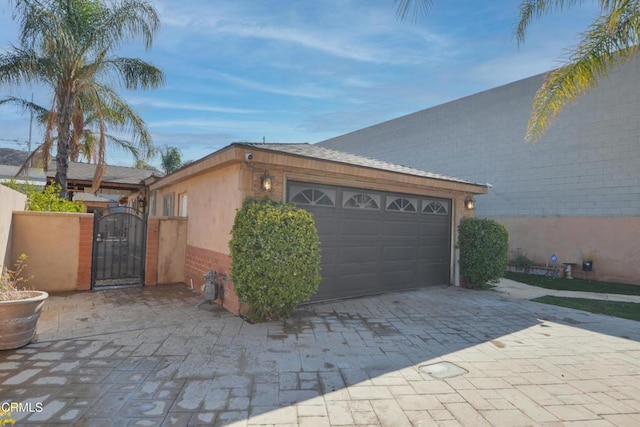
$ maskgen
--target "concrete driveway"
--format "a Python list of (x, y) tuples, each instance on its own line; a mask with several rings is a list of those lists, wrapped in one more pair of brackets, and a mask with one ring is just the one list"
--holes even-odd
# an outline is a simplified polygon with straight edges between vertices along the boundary
[[(520, 300), (495, 292), (444, 287), (302, 307), (292, 319), (253, 326), (209, 304), (181, 284), (148, 289), (125, 289), (52, 296), (40, 321), (38, 342), (16, 351), (0, 351), (0, 402), (13, 402), (21, 406), (10, 415), (20, 425), (132, 426), (243, 425), (342, 426), (350, 425), (417, 426), (446, 425), (549, 425), (640, 426), (640, 323)], [(423, 372), (419, 367), (447, 361)], [(433, 377), (457, 375), (442, 379)]]

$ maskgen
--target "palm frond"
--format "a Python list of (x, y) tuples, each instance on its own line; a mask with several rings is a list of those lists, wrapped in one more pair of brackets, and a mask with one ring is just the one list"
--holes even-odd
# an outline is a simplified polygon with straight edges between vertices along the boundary
[(427, 11), (428, 11), (432, 4), (432, 0), (394, 0), (394, 2), (398, 4), (396, 14), (397, 19), (402, 21), (411, 15), (414, 20), (421, 16), (426, 15)]
[[(532, 20), (548, 14), (564, 10), (576, 4), (582, 4), (585, 0), (524, 0), (519, 7), (519, 18), (514, 33), (519, 45), (520, 44), (524, 43), (526, 31)], [(605, 0), (602, 0), (602, 2), (609, 2)]]
[[(607, 75), (613, 66), (636, 56), (640, 13), (625, 13), (626, 19), (621, 21), (619, 12), (615, 10), (608, 15), (599, 17), (582, 36), (582, 42), (573, 52), (566, 65), (548, 74), (534, 98), (532, 113), (527, 126), (525, 141), (535, 142), (546, 130), (550, 124), (566, 106), (574, 102), (581, 95), (588, 90), (596, 87), (600, 78)], [(611, 30), (611, 19), (619, 21), (615, 31)]]
[(149, 63), (137, 58), (129, 58), (119, 57), (105, 60), (101, 64), (104, 71), (114, 71), (118, 73), (124, 85), (128, 89), (139, 89), (156, 88), (160, 86), (164, 83), (164, 76), (162, 71), (158, 68)]

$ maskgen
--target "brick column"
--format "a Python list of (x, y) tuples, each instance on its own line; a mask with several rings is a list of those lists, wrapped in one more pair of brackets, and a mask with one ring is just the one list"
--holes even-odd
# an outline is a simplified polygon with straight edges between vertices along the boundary
[(93, 233), (93, 217), (83, 216), (79, 218), (79, 226), (80, 230), (79, 237), (78, 267), (76, 288), (78, 291), (85, 290), (89, 290), (91, 287), (92, 261)]
[(159, 218), (149, 218), (147, 225), (147, 239), (146, 246), (145, 269), (145, 286), (157, 286), (158, 270), (159, 229), (160, 223)]

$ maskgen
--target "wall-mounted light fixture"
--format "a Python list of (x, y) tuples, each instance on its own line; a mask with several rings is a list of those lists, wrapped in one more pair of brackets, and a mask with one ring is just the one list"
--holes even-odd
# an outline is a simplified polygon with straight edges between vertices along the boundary
[(268, 171), (264, 171), (266, 172), (260, 177), (260, 186), (262, 191), (267, 192), (271, 192), (273, 187), (273, 177), (269, 175)]
[(464, 204), (465, 208), (469, 210), (474, 210), (475, 208), (475, 202), (472, 196), (470, 196), (465, 199)]
[(146, 198), (143, 196), (145, 195), (140, 194), (137, 199), (138, 205), (140, 208), (144, 209), (146, 206)]

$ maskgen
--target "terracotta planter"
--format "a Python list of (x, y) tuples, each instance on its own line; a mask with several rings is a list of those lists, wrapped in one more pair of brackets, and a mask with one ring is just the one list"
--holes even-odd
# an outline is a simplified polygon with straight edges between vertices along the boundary
[(38, 291), (28, 291), (38, 295), (29, 298), (9, 301), (0, 301), (0, 350), (4, 350), (13, 349), (25, 346), (32, 341), (36, 330), (37, 322), (44, 304), (48, 296), (48, 292)]

